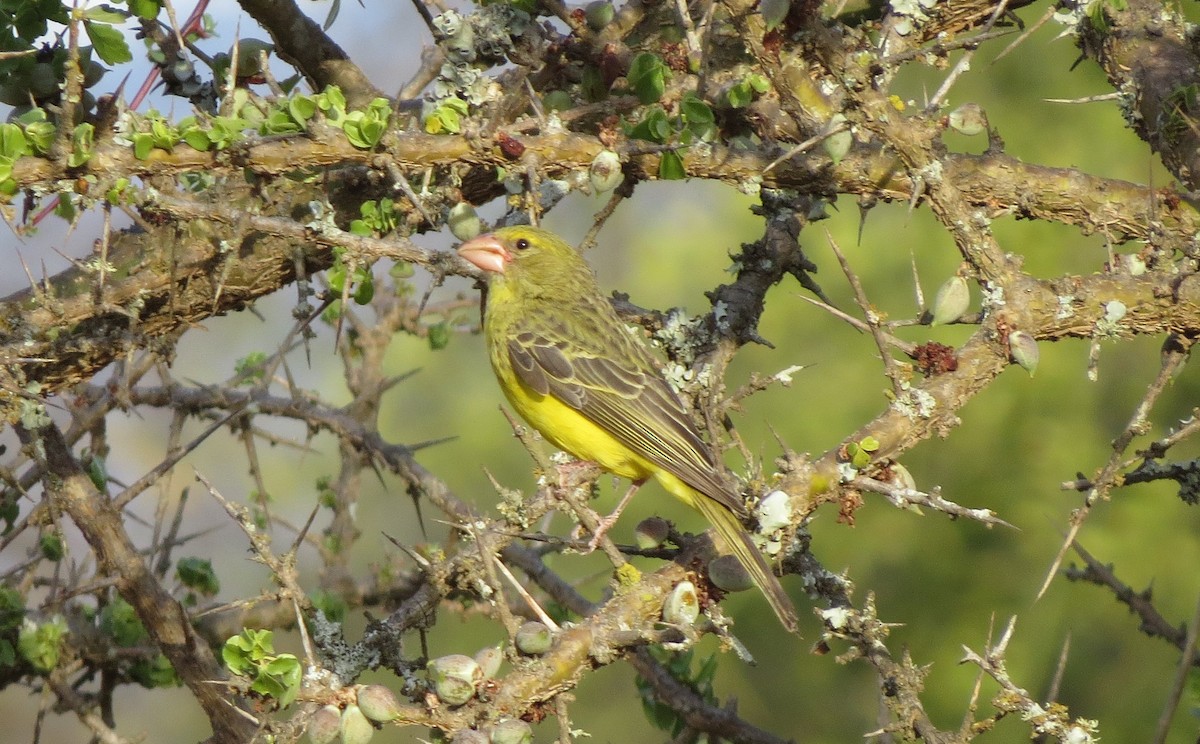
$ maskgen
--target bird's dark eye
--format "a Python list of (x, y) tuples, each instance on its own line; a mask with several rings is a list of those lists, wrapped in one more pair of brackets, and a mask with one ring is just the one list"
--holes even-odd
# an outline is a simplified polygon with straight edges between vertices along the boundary
[(530, 247), (530, 243), (527, 239), (521, 238), (516, 241), (514, 245), (517, 250), (524, 250)]

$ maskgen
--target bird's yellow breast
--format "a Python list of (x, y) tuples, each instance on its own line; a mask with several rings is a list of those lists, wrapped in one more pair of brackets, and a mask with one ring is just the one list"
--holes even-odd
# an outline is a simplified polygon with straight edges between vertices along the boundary
[[(578, 411), (552, 396), (539, 394), (525, 386), (517, 377), (502, 350), (492, 354), (494, 370), (506, 397), (519, 415), (554, 445), (579, 459), (594, 462), (607, 471), (621, 477), (636, 481), (647, 479), (655, 471), (651, 464)], [(497, 358), (502, 353), (505, 358)]]

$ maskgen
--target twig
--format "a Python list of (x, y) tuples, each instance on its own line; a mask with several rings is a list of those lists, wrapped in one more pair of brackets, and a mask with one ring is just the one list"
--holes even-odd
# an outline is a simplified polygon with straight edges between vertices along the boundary
[(890, 503), (899, 508), (906, 508), (912, 505), (926, 506), (954, 517), (961, 517), (992, 526), (998, 525), (1016, 529), (1013, 525), (997, 517), (993, 511), (988, 509), (967, 508), (945, 499), (940, 494), (940, 488), (936, 488), (927, 493), (912, 489), (906, 488), (863, 476), (857, 476), (848, 483), (858, 489), (883, 495)]

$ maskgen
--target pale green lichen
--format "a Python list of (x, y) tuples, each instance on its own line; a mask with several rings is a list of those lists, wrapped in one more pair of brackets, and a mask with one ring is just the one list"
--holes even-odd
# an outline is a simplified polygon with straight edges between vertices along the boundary
[(1127, 313), (1127, 306), (1119, 300), (1114, 300), (1104, 303), (1104, 316), (1095, 323), (1094, 334), (1097, 338), (1109, 337), (1114, 338), (1120, 335), (1119, 323)]

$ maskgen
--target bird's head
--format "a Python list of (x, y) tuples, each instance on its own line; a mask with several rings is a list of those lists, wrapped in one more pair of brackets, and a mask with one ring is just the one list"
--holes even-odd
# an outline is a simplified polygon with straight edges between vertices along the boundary
[(514, 291), (531, 293), (552, 292), (557, 288), (580, 290), (594, 284), (594, 279), (588, 266), (576, 250), (553, 233), (530, 226), (512, 226), (479, 236), (464, 243), (458, 248), (459, 255), (485, 272), (489, 284), (501, 282)]

